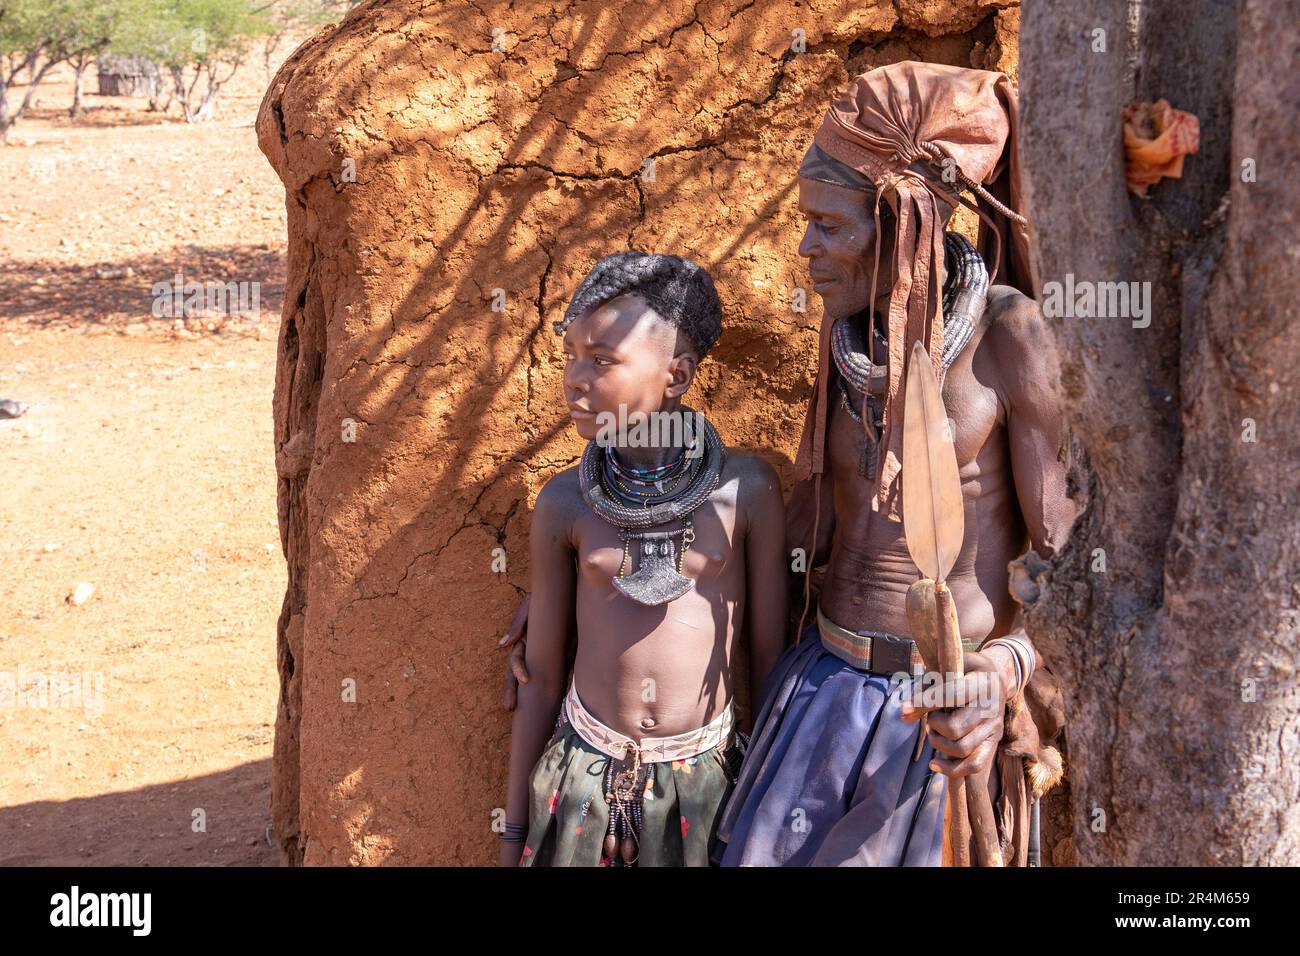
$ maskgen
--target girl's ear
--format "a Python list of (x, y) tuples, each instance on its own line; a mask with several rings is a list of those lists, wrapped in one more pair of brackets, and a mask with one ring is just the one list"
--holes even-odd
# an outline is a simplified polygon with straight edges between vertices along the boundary
[(668, 368), (670, 376), (670, 383), (665, 390), (665, 396), (671, 398), (679, 398), (690, 388), (699, 362), (698, 356), (692, 351), (688, 350), (678, 354), (671, 360)]

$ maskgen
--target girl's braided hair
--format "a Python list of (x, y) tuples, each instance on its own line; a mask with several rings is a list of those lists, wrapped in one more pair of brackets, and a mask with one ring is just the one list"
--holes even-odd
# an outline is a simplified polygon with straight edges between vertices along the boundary
[(568, 307), (563, 319), (554, 323), (555, 333), (562, 335), (575, 318), (620, 296), (632, 294), (641, 296), (656, 312), (688, 337), (698, 355), (703, 358), (720, 337), (722, 330), (722, 307), (713, 282), (707, 271), (693, 261), (675, 255), (643, 253), (629, 250), (608, 255), (599, 260), (583, 280)]

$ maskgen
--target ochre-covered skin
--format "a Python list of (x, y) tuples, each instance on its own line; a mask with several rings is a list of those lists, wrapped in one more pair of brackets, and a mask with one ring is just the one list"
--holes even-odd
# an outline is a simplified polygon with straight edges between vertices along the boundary
[[(1007, 631), (1016, 608), (1007, 588), (1007, 563), (1032, 546), (1042, 555), (1052, 554), (1065, 538), (1073, 518), (1073, 505), (1067, 496), (1059, 393), (1059, 363), (1036, 304), (1014, 288), (994, 285), (972, 339), (949, 368), (941, 390), (946, 410), (954, 426), (955, 450), (965, 503), (963, 547), (946, 582), (955, 595), (964, 639), (977, 640)], [(821, 516), (816, 564), (830, 558), (820, 600), (826, 613), (841, 626), (908, 634), (904, 597), (919, 573), (906, 547), (902, 522), (888, 519), (873, 503), (876, 488), (858, 472), (866, 441), (863, 428), (838, 399), (832, 405), (828, 432), (829, 468), (821, 480)], [(800, 248), (824, 303), (824, 323), (852, 315), (868, 304), (877, 239), (868, 193), (800, 178), (800, 208), (808, 222)], [(807, 540), (812, 481), (799, 483), (791, 511), (791, 543)], [(893, 258), (893, 237), (887, 231), (880, 241), (881, 276), (877, 280), (877, 312), (882, 310), (894, 280), (887, 267)]]
[[(955, 426), (956, 451), (965, 504), (965, 542), (947, 581), (956, 599), (963, 640), (978, 640), (1006, 633), (1017, 608), (1008, 591), (1007, 564), (1032, 545), (1040, 555), (1051, 554), (1067, 534), (1074, 509), (1065, 494), (1065, 465), (1057, 459), (1063, 436), (1055, 390), (1057, 363), (1035, 304), (1013, 289), (994, 286), (986, 313), (972, 340), (948, 371), (942, 391), (946, 409)], [(831, 493), (834, 506), (834, 531), (821, 601), (827, 615), (844, 627), (909, 633), (905, 610), (906, 591), (917, 578), (900, 522), (890, 521), (871, 507), (873, 488), (857, 473), (864, 441), (862, 428), (839, 403), (831, 413), (829, 469), (821, 494)]]
[[(974, 335), (949, 368), (941, 391), (954, 431), (955, 451), (964, 500), (964, 544), (944, 583), (954, 599), (962, 639), (975, 642), (1008, 633), (1017, 608), (1008, 589), (1008, 563), (1033, 546), (1041, 555), (1052, 555), (1069, 534), (1075, 507), (1067, 495), (1058, 360), (1036, 303), (1012, 287), (993, 285)], [(906, 597), (919, 572), (908, 551), (903, 522), (891, 520), (877, 506), (875, 484), (858, 473), (865, 442), (864, 430), (838, 399), (830, 408), (828, 471), (822, 476), (815, 565), (829, 559), (819, 602), (825, 614), (842, 627), (910, 635)], [(879, 241), (881, 262), (893, 261), (893, 237), (884, 228), (877, 238), (869, 193), (800, 177), (799, 207), (808, 223), (800, 246), (824, 303), (824, 323), (848, 317), (866, 308), (871, 292), (871, 270)], [(928, 721), (939, 767), (967, 773), (988, 767), (1003, 731), (1001, 713), (981, 717), (973, 707), (951, 714), (933, 713)], [(797, 485), (789, 511), (788, 543), (809, 541), (817, 493), (816, 476)], [(968, 655), (966, 671), (997, 670), (1003, 689), (1014, 683), (1010, 652)], [(878, 314), (894, 281), (886, 266), (876, 285)]]

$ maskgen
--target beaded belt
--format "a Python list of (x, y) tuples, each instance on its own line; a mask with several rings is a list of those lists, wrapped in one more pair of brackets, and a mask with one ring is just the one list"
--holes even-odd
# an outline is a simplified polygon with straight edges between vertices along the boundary
[[(857, 669), (890, 676), (902, 672), (911, 673), (914, 669), (925, 670), (925, 663), (914, 641), (882, 631), (853, 631), (836, 624), (826, 617), (819, 605), (817, 612), (817, 624), (823, 644), (828, 650)], [(963, 651), (968, 653), (979, 650), (979, 641), (963, 641)]]
[(613, 757), (624, 758), (639, 750), (641, 762), (661, 762), (688, 759), (712, 749), (726, 742), (733, 728), (733, 704), (730, 700), (722, 712), (708, 724), (698, 729), (667, 737), (645, 737), (638, 743), (600, 722), (583, 706), (577, 694), (575, 682), (570, 685), (564, 704), (565, 714), (579, 736), (592, 746)]

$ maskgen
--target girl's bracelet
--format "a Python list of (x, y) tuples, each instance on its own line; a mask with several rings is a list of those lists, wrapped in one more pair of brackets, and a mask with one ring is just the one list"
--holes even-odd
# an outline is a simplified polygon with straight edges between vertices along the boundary
[(527, 824), (513, 823), (508, 822), (504, 824), (504, 830), (498, 834), (499, 840), (506, 842), (525, 842), (528, 827)]

